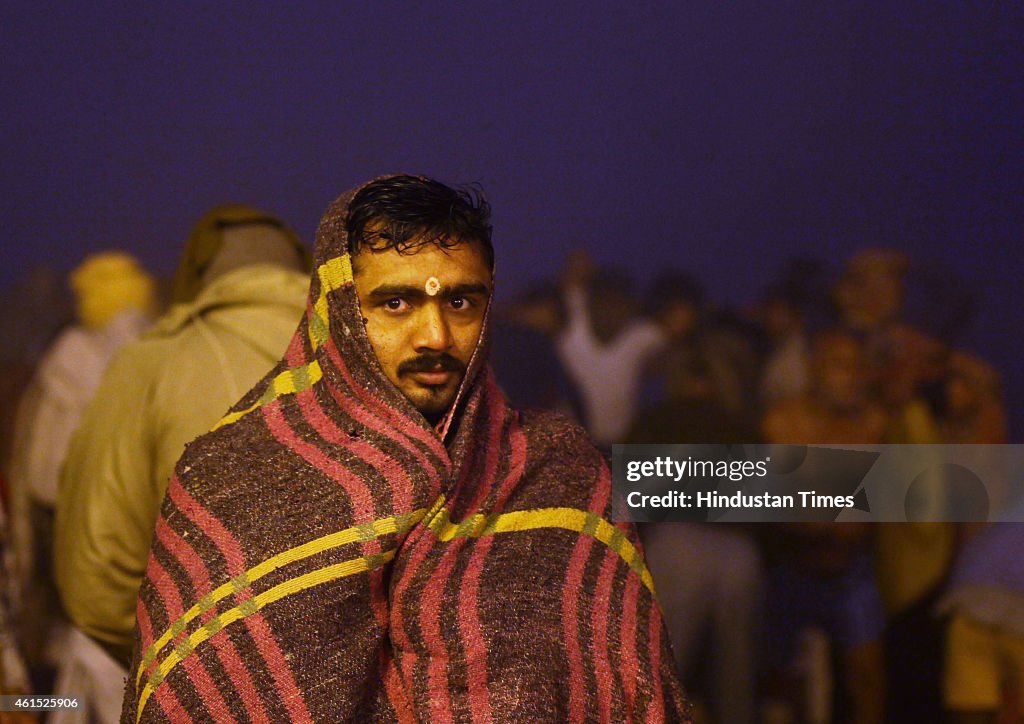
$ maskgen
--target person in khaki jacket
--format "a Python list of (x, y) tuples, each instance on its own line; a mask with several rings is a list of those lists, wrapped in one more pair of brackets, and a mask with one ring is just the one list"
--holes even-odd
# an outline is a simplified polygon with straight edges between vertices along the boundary
[[(280, 358), (302, 314), (309, 284), (309, 255), (296, 235), (277, 219), (245, 206), (217, 207), (199, 221), (189, 239), (174, 283), (171, 308), (142, 339), (123, 348), (113, 361), (72, 442), (60, 482), (56, 524), (56, 577), (64, 607), (74, 624), (124, 666), (129, 662), (135, 627), (136, 597), (145, 570), (154, 527), (173, 466), (190, 440), (207, 431), (242, 394), (258, 381)], [(118, 713), (124, 678), (109, 682)]]

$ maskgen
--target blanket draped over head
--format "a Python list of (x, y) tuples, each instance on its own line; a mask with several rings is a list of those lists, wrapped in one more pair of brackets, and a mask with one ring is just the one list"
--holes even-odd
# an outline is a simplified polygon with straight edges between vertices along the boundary
[(352, 280), (344, 221), (352, 191), (335, 201), (321, 222), (307, 313), (281, 362), (210, 432), (189, 445), (168, 485), (137, 610), (137, 640), (122, 721), (680, 721), (687, 716), (653, 587), (632, 528), (610, 523), (611, 489), (608, 467), (580, 429), (552, 413), (520, 413), (509, 408), (484, 361), (486, 324), (452, 411), (437, 432), (386, 377), (368, 341)]

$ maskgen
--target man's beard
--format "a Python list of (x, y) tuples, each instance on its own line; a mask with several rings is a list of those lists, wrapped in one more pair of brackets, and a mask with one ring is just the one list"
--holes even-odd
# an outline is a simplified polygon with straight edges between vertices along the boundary
[(441, 372), (441, 371), (457, 373), (457, 383), (454, 390), (450, 389), (450, 382), (436, 386), (420, 384), (418, 392), (423, 396), (418, 399), (408, 398), (431, 425), (436, 425), (443, 417), (454, 400), (457, 389), (464, 376), (466, 365), (445, 352), (439, 355), (421, 355), (401, 363), (396, 370), (399, 377), (417, 373)]

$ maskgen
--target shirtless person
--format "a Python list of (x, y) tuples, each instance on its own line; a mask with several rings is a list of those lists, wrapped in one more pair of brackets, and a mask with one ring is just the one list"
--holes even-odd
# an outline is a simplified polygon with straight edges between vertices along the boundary
[[(844, 687), (851, 710), (850, 722), (882, 722), (884, 707), (883, 655), (881, 641), (884, 616), (865, 544), (867, 524), (835, 523), (798, 523), (781, 527), (785, 561), (768, 572), (768, 621), (777, 621), (768, 635), (775, 644), (767, 648), (779, 654), (778, 664), (787, 664), (786, 655), (795, 653), (793, 640), (778, 640), (810, 627), (822, 627), (841, 654), (841, 678), (837, 685)], [(767, 411), (761, 429), (768, 443), (809, 445), (846, 444), (877, 444), (883, 442), (887, 426), (887, 413), (869, 394), (863, 349), (855, 337), (840, 330), (819, 335), (812, 346), (810, 391), (803, 396), (776, 405)]]

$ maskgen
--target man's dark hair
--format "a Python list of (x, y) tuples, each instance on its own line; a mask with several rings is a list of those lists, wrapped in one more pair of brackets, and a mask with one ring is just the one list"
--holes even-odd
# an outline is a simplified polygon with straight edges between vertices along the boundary
[(633, 299), (635, 294), (635, 286), (629, 270), (622, 266), (604, 266), (596, 269), (588, 282), (588, 289), (591, 296), (613, 296), (617, 299)]
[(416, 176), (402, 175), (371, 182), (357, 192), (350, 203), (346, 223), (350, 255), (356, 256), (363, 248), (379, 251), (393, 248), (400, 253), (412, 253), (422, 245), (431, 243), (447, 249), (469, 241), (482, 243), (489, 264), (493, 264), (493, 248), (491, 242), (490, 207), (479, 188), (472, 185), (460, 188), (453, 188), (434, 180)]
[(652, 317), (656, 317), (663, 313), (669, 306), (675, 303), (685, 303), (691, 305), (699, 311), (703, 309), (706, 299), (706, 294), (702, 284), (692, 275), (686, 272), (678, 270), (670, 270), (657, 277), (649, 289), (644, 307), (645, 314)]

